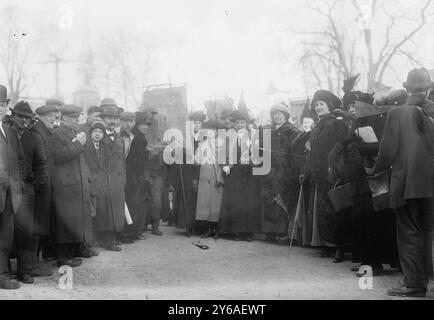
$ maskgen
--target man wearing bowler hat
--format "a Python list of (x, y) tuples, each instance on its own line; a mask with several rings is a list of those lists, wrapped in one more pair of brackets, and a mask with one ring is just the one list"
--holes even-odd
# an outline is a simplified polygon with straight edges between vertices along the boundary
[(19, 289), (19, 284), (9, 279), (8, 272), (8, 263), (13, 241), (14, 233), (14, 215), (18, 210), (21, 203), (23, 188), (23, 179), (26, 173), (24, 154), (16, 130), (3, 124), (3, 120), (6, 114), (9, 99), (7, 99), (7, 88), (0, 84), (0, 289)]
[(116, 131), (120, 124), (120, 115), (119, 110), (115, 104), (104, 108), (101, 117), (106, 126), (106, 136), (100, 141), (105, 145), (107, 152), (104, 160), (105, 170), (105, 182), (109, 189), (109, 196), (99, 203), (105, 208), (99, 208), (97, 212), (104, 212), (104, 215), (97, 214), (95, 219), (96, 229), (100, 237), (100, 242), (105, 249), (111, 251), (121, 251), (121, 247), (116, 244), (116, 235), (118, 235), (123, 231), (125, 222), (125, 186), (126, 182), (125, 155), (125, 147), (124, 142)]
[[(55, 213), (55, 239), (57, 250), (57, 262), (58, 266), (67, 265), (74, 267), (80, 266), (83, 260), (74, 258), (74, 254), (83, 257), (89, 257), (93, 255), (85, 249), (84, 244), (89, 244), (93, 242), (93, 232), (90, 202), (89, 174), (84, 155), (84, 146), (86, 142), (86, 134), (79, 131), (79, 118), (82, 112), (82, 108), (72, 105), (64, 105), (61, 109), (62, 117), (62, 121), (59, 128), (55, 129), (54, 134), (54, 162), (53, 185), (53, 194)], [(79, 253), (73, 252), (78, 248)]]
[[(10, 124), (18, 133), (25, 157), (27, 170), (24, 180), (24, 189), (22, 201), (14, 219), (14, 240), (16, 249), (17, 261), (17, 279), (22, 282), (28, 284), (34, 282), (33, 277), (37, 268), (37, 254), (39, 243), (39, 238), (36, 232), (35, 228), (39, 223), (36, 218), (35, 213), (35, 191), (40, 190), (45, 188), (47, 183), (47, 177), (46, 156), (42, 141), (40, 137), (32, 128), (36, 123), (35, 115), (28, 103), (24, 101), (19, 101), (11, 111)], [(51, 272), (47, 270), (41, 274), (42, 270), (39, 269), (38, 275), (50, 276)]]
[(434, 186), (434, 129), (432, 115), (432, 102), (426, 98), (428, 89), (433, 85), (428, 72), (425, 68), (411, 70), (406, 81), (403, 85), (407, 90), (409, 94), (406, 104), (394, 108), (389, 112), (386, 122), (377, 162), (373, 173), (378, 173), (391, 169), (390, 196), (390, 205), (396, 210), (397, 232), (397, 243), (400, 261), (404, 276), (398, 287), (389, 289), (387, 293), (392, 296), (415, 297), (425, 297), (430, 276), (432, 275), (432, 263), (431, 259), (432, 241), (432, 233), (434, 229), (434, 212), (433, 208)]

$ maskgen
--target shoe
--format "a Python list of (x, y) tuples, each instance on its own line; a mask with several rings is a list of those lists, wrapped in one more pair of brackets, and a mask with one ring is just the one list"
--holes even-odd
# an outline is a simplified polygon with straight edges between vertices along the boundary
[(252, 237), (247, 237), (246, 240), (248, 242), (252, 242), (253, 241)]
[(77, 267), (81, 265), (83, 261), (82, 259), (76, 258), (72, 258), (74, 259), (69, 259), (63, 260), (65, 259), (57, 260), (57, 266), (60, 267), (64, 265), (66, 265), (72, 267)]
[(110, 246), (105, 249), (109, 251), (120, 252), (122, 250), (120, 246), (114, 245)]
[(426, 297), (426, 288), (416, 288), (400, 287), (398, 288), (391, 288), (387, 290), (387, 295), (389, 296), (408, 297)]
[(34, 283), (34, 279), (31, 275), (27, 274), (23, 274), (21, 275), (17, 275), (17, 280), (26, 284), (32, 284)]
[(362, 265), (355, 265), (351, 267), (350, 270), (350, 271), (355, 272), (359, 271)]
[(142, 241), (140, 240), (145, 240), (146, 238), (146, 237), (142, 235), (138, 235), (140, 236), (135, 236), (137, 237), (133, 238), (133, 240)]
[(201, 235), (201, 238), (210, 238), (212, 236), (212, 232), (211, 229), (207, 229), (209, 230), (204, 234)]
[(39, 267), (34, 269), (33, 270), (30, 275), (33, 277), (49, 277), (53, 275), (53, 272), (51, 270), (47, 269), (44, 269)]
[(157, 228), (152, 228), (151, 232), (153, 235), (162, 236), (162, 232)]
[(82, 250), (77, 250), (75, 254), (75, 257), (80, 258), (90, 258), (94, 256), (90, 253), (90, 251), (86, 249), (80, 249)]
[(0, 289), (9, 290), (15, 290), (20, 288), (20, 285), (16, 282), (9, 279), (2, 279), (4, 280), (0, 280)]
[(123, 238), (119, 241), (123, 244), (133, 244), (134, 242), (134, 240), (133, 239), (128, 237), (125, 237)]
[(92, 257), (99, 256), (99, 253), (95, 248), (91, 247), (87, 247), (86, 250), (90, 253)]
[(338, 257), (334, 259), (333, 262), (334, 263), (341, 263), (345, 260), (344, 259), (343, 257)]

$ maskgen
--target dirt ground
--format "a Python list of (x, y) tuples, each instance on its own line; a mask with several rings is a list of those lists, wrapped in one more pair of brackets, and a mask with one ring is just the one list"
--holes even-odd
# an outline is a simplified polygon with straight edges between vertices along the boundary
[[(163, 237), (159, 237), (146, 233), (147, 239), (124, 247), (120, 253), (101, 251), (100, 256), (90, 259), (85, 259), (83, 265), (73, 269), (73, 290), (61, 290), (58, 284), (59, 276), (54, 261), (42, 262), (46, 266), (53, 267), (54, 275), (50, 278), (37, 278), (35, 284), (22, 286), (18, 291), (0, 291), (0, 299), (82, 299), (86, 300), (101, 299), (166, 299), (170, 300), (199, 299), (211, 300), (230, 299), (255, 299), (259, 300), (280, 299), (390, 299), (385, 293), (388, 287), (396, 284), (401, 274), (392, 271), (386, 276), (374, 277), (372, 290), (360, 290), (359, 281), (349, 269), (352, 265), (350, 261), (339, 264), (333, 264), (331, 259), (321, 259), (317, 250), (294, 247), (290, 253), (287, 245), (280, 245), (259, 240), (249, 243), (223, 239), (215, 240), (196, 237), (186, 238), (181, 230), (162, 226)], [(210, 246), (210, 250), (203, 250), (193, 245), (194, 240)], [(434, 292), (430, 292), (428, 299), (434, 299)]]

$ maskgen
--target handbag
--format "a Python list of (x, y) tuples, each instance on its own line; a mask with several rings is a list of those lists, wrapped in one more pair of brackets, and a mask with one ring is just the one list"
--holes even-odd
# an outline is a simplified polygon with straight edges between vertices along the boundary
[(368, 178), (368, 182), (372, 195), (372, 201), (374, 209), (377, 212), (382, 211), (387, 209), (391, 209), (390, 202), (390, 170), (386, 170)]
[(345, 184), (338, 187), (336, 183), (332, 190), (328, 191), (328, 196), (334, 209), (336, 212), (340, 212), (353, 206), (353, 201), (352, 199), (354, 195), (354, 189), (350, 182)]

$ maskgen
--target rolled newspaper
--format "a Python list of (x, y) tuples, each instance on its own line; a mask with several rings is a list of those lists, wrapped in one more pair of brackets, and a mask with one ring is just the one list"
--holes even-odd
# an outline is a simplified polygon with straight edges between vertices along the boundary
[(128, 225), (132, 225), (133, 223), (133, 221), (130, 214), (127, 204), (125, 202), (125, 217), (127, 224)]

